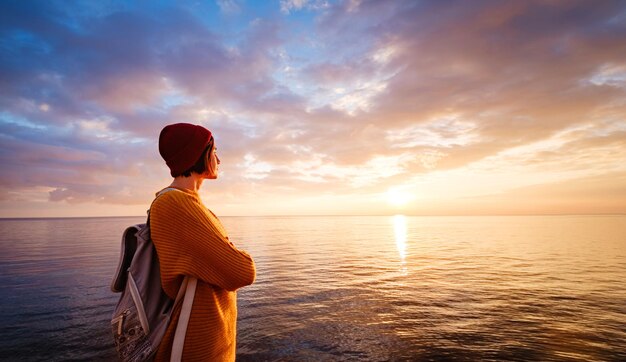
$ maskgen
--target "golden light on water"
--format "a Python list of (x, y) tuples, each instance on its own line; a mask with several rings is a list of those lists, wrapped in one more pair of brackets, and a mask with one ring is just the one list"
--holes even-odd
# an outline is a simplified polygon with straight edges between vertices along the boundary
[(404, 264), (406, 256), (406, 246), (407, 232), (406, 217), (403, 215), (396, 215), (393, 217), (394, 231), (396, 245), (401, 262)]

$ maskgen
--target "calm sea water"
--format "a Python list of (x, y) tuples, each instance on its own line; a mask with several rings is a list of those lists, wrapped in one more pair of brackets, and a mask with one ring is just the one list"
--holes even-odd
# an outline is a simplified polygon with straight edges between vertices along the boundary
[[(443, 361), (511, 360), (516, 361), (626, 361), (626, 216), (447, 217), (394, 217), (226, 217), (222, 219), (235, 244), (251, 252), (258, 266), (257, 283), (239, 291), (238, 361), (392, 360)], [(0, 359), (20, 361), (107, 361), (115, 358), (109, 327), (109, 317), (118, 296), (109, 291), (110, 279), (117, 264), (121, 233), (130, 224), (142, 222), (143, 218), (92, 218), (80, 219), (0, 220)]]

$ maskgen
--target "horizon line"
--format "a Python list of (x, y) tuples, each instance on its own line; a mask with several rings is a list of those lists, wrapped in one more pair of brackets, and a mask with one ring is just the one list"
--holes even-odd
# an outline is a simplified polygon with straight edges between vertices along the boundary
[[(260, 217), (258, 218), (269, 217), (276, 217), (280, 218), (293, 217), (391, 217), (395, 216), (416, 217), (489, 217), (504, 216), (508, 217), (519, 216), (626, 216), (626, 213), (547, 213), (543, 214), (539, 213), (535, 214), (412, 214), (397, 213), (393, 214), (312, 214), (282, 215), (278, 214), (274, 215), (223, 215), (218, 217), (234, 218), (238, 217), (247, 218)], [(109, 218), (133, 218), (146, 217), (139, 215), (125, 215), (121, 216), (60, 216), (6, 217), (0, 217), (0, 220), (25, 220), (48, 219), (86, 219)]]

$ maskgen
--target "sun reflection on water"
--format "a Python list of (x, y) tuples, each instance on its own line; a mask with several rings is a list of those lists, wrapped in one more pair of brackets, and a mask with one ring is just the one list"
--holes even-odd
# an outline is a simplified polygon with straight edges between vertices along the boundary
[(406, 254), (406, 246), (407, 232), (406, 217), (403, 215), (395, 215), (393, 218), (394, 230), (396, 246), (399, 254), (400, 260), (404, 268)]

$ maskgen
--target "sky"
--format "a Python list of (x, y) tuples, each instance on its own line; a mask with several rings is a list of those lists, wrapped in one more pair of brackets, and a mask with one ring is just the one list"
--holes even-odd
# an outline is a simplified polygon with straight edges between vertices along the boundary
[(221, 161), (219, 179), (206, 181), (200, 193), (205, 205), (219, 215), (441, 215), (626, 214), (626, 1), (503, 1), (369, 1), (365, 0), (195, 1), (5, 1), (0, 2), (0, 217), (143, 216), (156, 192), (171, 183), (169, 172), (158, 152), (158, 133), (167, 124), (185, 122), (203, 125), (213, 132)]

